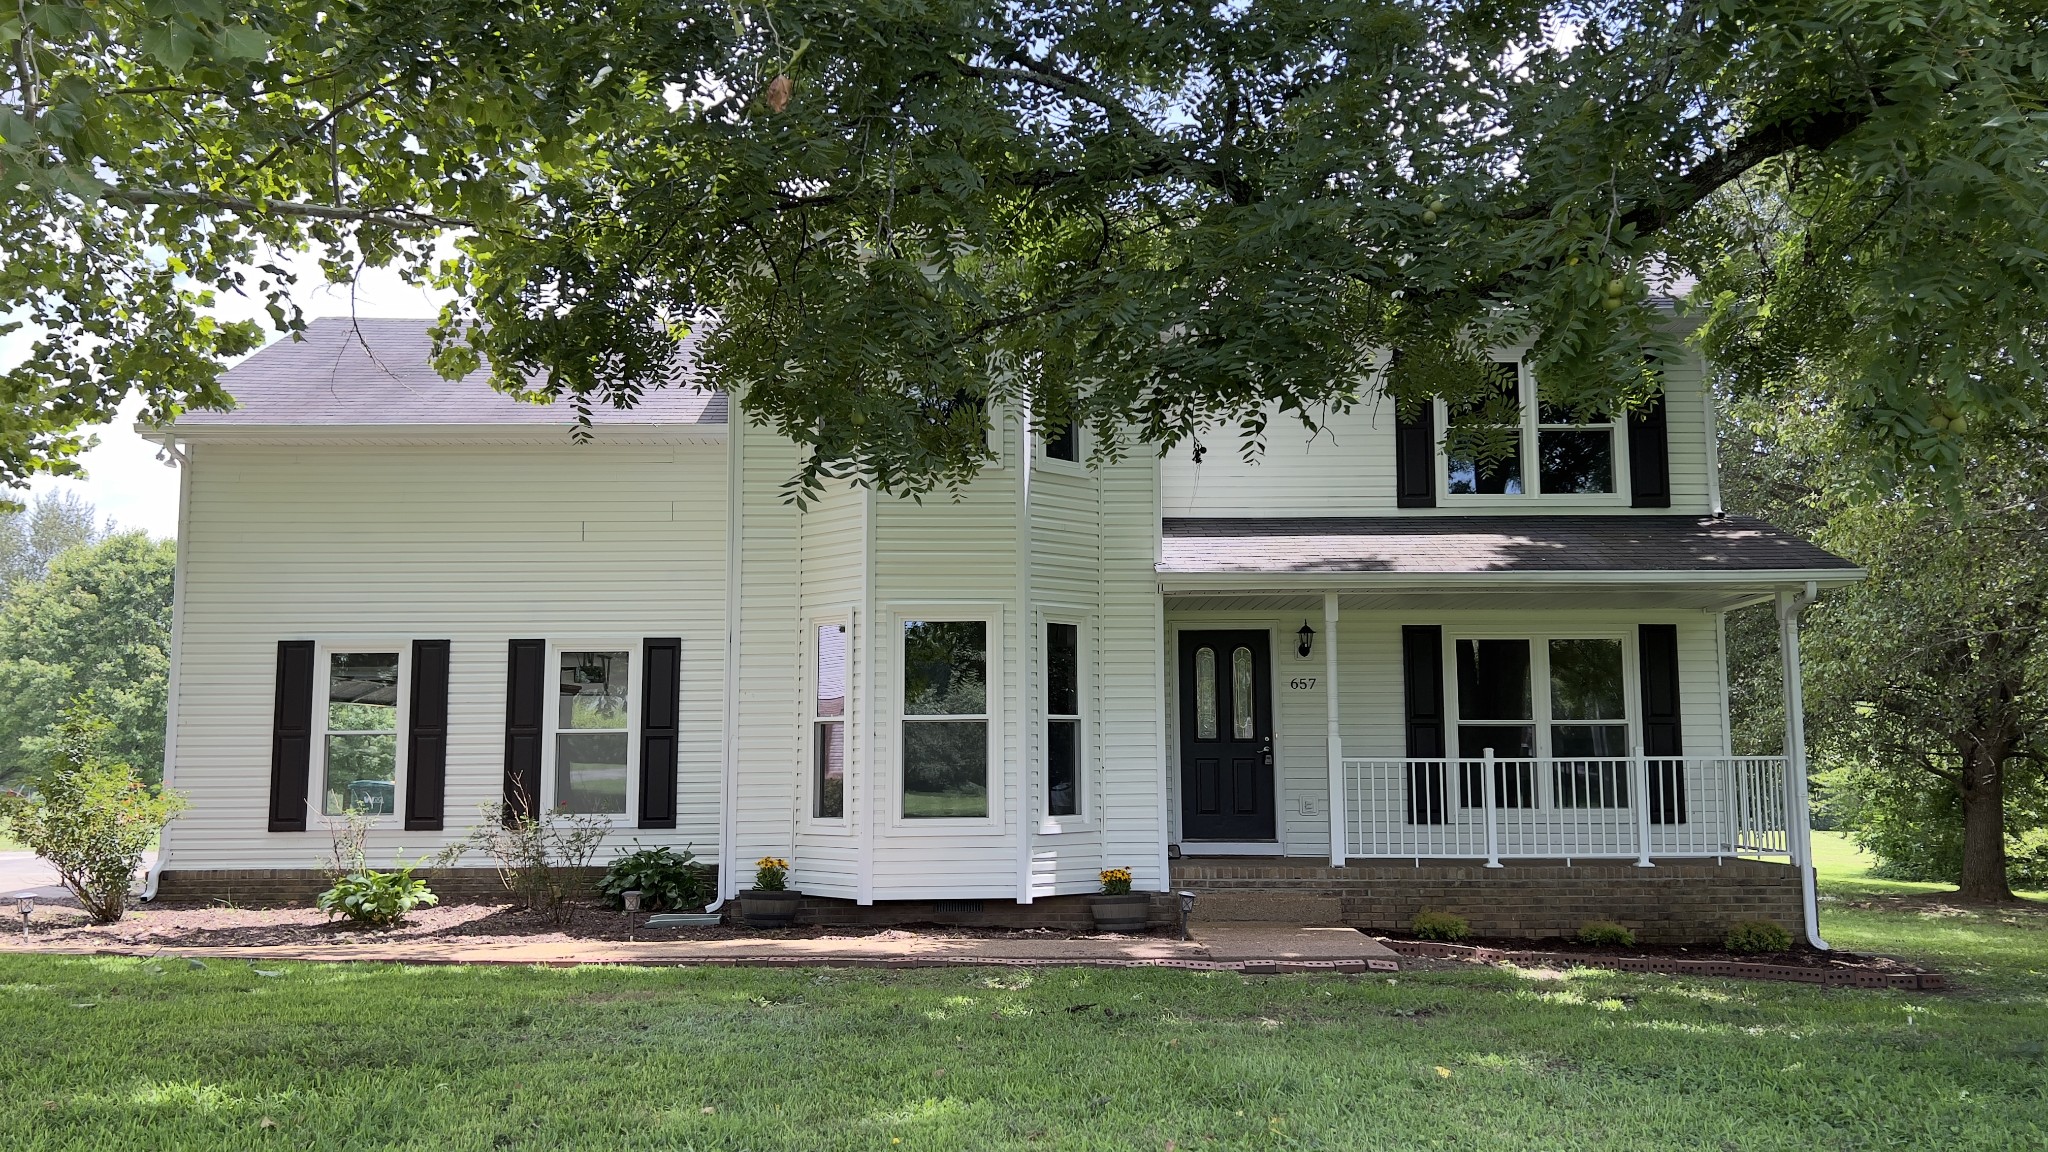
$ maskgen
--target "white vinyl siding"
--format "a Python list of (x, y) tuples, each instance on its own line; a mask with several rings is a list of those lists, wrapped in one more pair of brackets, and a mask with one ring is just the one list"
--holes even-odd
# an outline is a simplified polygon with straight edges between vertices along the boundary
[[(416, 858), (459, 839), (503, 793), (508, 639), (611, 636), (645, 636), (682, 636), (679, 817), (676, 830), (632, 830), (613, 837), (715, 852), (718, 840), (724, 665), (724, 453), (717, 441), (666, 445), (575, 445), (518, 446), (255, 445), (209, 440), (191, 445), (185, 525), (174, 784), (193, 804), (167, 833), (167, 868), (314, 868), (328, 853), (327, 831), (316, 816), (303, 834), (266, 831), (277, 642), (311, 638), (327, 649), (375, 647), (409, 652), (411, 639), (451, 641), (444, 832), (405, 831), (396, 819), (378, 828), (367, 847), (374, 862)], [(309, 788), (321, 785), (316, 761)]]

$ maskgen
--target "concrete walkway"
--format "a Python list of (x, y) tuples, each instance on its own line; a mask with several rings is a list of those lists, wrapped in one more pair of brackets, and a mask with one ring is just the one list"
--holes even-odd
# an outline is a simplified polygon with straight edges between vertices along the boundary
[(105, 955), (176, 955), (252, 961), (372, 961), (407, 963), (572, 966), (578, 964), (915, 967), (988, 965), (1027, 966), (1165, 967), (1250, 972), (1328, 971), (1351, 972), (1398, 970), (1398, 954), (1353, 928), (1303, 928), (1288, 924), (1227, 923), (1200, 926), (1192, 942), (1146, 937), (1053, 938), (1024, 935), (984, 938), (938, 937), (909, 931), (860, 936), (793, 939), (772, 936), (707, 940), (639, 941), (553, 941), (529, 943), (465, 943), (459, 939), (305, 946), (181, 947), (173, 945), (114, 945), (24, 949), (19, 940), (0, 937), (0, 950)]

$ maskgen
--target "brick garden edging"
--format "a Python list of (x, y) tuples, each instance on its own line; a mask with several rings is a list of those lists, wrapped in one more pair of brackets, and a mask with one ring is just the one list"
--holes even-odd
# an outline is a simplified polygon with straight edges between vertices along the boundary
[(1609, 956), (1595, 954), (1527, 951), (1374, 937), (1399, 954), (1428, 958), (1468, 960), (1491, 964), (1552, 965), (1562, 961), (1581, 966), (1652, 974), (1782, 981), (1823, 985), (1927, 991), (1947, 989), (1945, 975), (1935, 972), (1900, 973), (1818, 968), (1751, 961), (1718, 961)]

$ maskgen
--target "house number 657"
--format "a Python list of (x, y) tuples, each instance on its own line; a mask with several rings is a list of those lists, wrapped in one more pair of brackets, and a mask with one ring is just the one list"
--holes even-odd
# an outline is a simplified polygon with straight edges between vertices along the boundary
[(1294, 690), (1312, 690), (1317, 686), (1317, 677), (1296, 677), (1289, 680), (1289, 689)]

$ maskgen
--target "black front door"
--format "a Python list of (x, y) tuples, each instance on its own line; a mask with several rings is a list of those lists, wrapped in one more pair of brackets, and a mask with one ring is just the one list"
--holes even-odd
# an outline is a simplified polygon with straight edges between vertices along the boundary
[(1276, 840), (1273, 737), (1268, 636), (1264, 631), (1183, 631), (1179, 635), (1182, 784), (1182, 837), (1189, 840), (1265, 841)]

